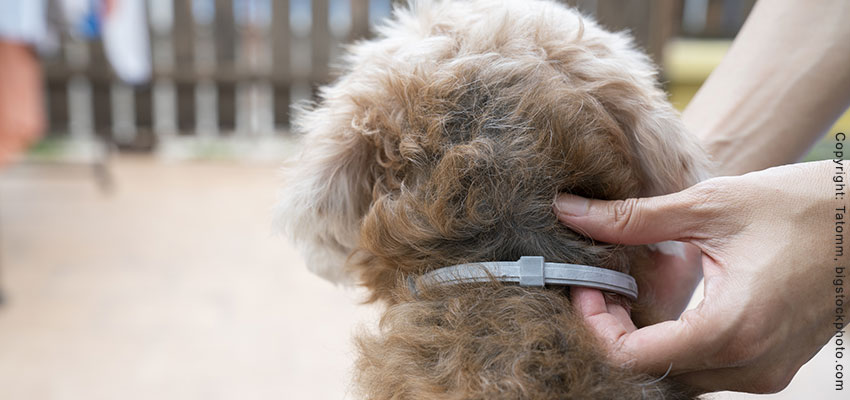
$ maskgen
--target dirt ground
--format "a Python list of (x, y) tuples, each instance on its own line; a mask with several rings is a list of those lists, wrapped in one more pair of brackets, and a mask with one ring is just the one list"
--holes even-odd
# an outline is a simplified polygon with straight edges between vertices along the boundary
[[(149, 158), (121, 157), (111, 164), (117, 185), (111, 194), (100, 193), (86, 169), (51, 166), (20, 166), (0, 173), (0, 283), (8, 300), (0, 310), (0, 399), (89, 399), (349, 399), (349, 375), (353, 353), (349, 336), (361, 323), (371, 324), (376, 310), (356, 304), (363, 294), (337, 288), (308, 273), (300, 258), (284, 239), (274, 236), (269, 221), (278, 181), (275, 165), (246, 165), (220, 162), (162, 163)], [(839, 398), (832, 389), (833, 354), (825, 352), (803, 369), (789, 389), (768, 399)], [(737, 399), (749, 396), (720, 394), (714, 398)]]

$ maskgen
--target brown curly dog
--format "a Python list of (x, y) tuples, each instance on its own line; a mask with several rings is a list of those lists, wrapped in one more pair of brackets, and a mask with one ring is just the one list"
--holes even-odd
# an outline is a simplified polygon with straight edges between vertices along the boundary
[(525, 255), (543, 256), (548, 261), (600, 266), (623, 272), (636, 271), (648, 260), (649, 249), (596, 243), (558, 223), (552, 201), (562, 191), (605, 200), (676, 192), (705, 178), (708, 162), (704, 152), (687, 132), (656, 83), (655, 69), (625, 34), (604, 31), (594, 21), (557, 3), (545, 1), (421, 1), (397, 10), (374, 39), (353, 45), (344, 59), (341, 78), (320, 90), (320, 102), (303, 108), (296, 119), (297, 131), (304, 135), (303, 153), (288, 165), (277, 213), (280, 225), (300, 245), (313, 271), (334, 281), (360, 284), (369, 289), (370, 299), (387, 305), (377, 332), (359, 335), (355, 380), (362, 396), (371, 399), (690, 399), (695, 393), (666, 379), (639, 374), (622, 365), (612, 365), (571, 304), (567, 287), (530, 288), (499, 282), (423, 287), (414, 297), (404, 280), (444, 266), (481, 261), (513, 261)]

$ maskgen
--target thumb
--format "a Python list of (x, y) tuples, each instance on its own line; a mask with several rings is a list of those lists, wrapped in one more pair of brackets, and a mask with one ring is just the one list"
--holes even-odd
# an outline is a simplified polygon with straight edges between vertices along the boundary
[[(717, 349), (717, 338), (710, 334), (709, 319), (697, 310), (689, 310), (678, 319), (673, 321), (667, 321), (652, 325), (624, 334), (609, 344), (610, 356), (614, 362), (628, 365), (636, 370), (652, 374), (662, 374), (669, 369), (673, 376), (684, 372), (698, 370), (709, 366)], [(695, 353), (701, 356), (695, 357)]]
[[(674, 375), (699, 368), (716, 347), (711, 331), (707, 326), (718, 326), (704, 316), (701, 308), (688, 311), (676, 320), (663, 322), (636, 330), (627, 312), (622, 306), (607, 303), (603, 295), (599, 290), (579, 287), (573, 287), (570, 291), (571, 300), (589, 328), (600, 338), (607, 349), (609, 358), (617, 364), (628, 366), (642, 372), (659, 375), (670, 369)], [(693, 357), (700, 353), (702, 357)]]
[(705, 203), (705, 199), (700, 199), (690, 189), (680, 192), (662, 196), (609, 201), (589, 199), (569, 194), (562, 194), (556, 200), (555, 206), (558, 217), (564, 224), (587, 236), (604, 242), (634, 245), (656, 243), (669, 240), (686, 240), (696, 235), (698, 229), (711, 220), (711, 207), (698, 207)]

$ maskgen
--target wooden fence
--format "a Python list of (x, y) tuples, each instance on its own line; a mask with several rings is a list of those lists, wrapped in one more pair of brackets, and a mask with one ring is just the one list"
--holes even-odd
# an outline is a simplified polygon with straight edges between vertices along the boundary
[[(328, 65), (338, 52), (342, 43), (369, 36), (372, 23), (389, 14), (390, 0), (146, 0), (154, 75), (149, 84), (134, 87), (120, 82), (109, 68), (100, 41), (85, 41), (66, 34), (62, 35), (59, 53), (44, 60), (50, 131), (52, 135), (67, 135), (73, 138), (102, 138), (125, 149), (150, 150), (159, 142), (175, 136), (192, 135), (211, 138), (234, 136), (248, 138), (287, 134), (289, 107), (294, 101), (312, 96), (316, 86), (331, 79)], [(671, 36), (683, 33), (700, 37), (733, 36), (754, 2), (743, 0), (566, 0), (586, 13), (594, 15), (609, 29), (629, 29), (639, 42), (656, 60), (660, 59), (664, 44)]]

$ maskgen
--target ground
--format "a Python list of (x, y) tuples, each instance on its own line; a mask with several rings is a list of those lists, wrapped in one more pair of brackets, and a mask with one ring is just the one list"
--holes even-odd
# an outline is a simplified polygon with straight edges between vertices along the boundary
[[(372, 324), (376, 310), (357, 304), (363, 293), (337, 288), (308, 273), (298, 254), (283, 239), (274, 235), (270, 224), (271, 210), (278, 184), (275, 164), (239, 164), (223, 162), (163, 163), (150, 158), (122, 156), (111, 162), (116, 184), (113, 193), (100, 193), (86, 168), (24, 165), (0, 173), (0, 282), (8, 300), (0, 309), (0, 399), (48, 400), (151, 399), (349, 399), (349, 375), (353, 354), (350, 336), (362, 324)], [(801, 372), (790, 389), (769, 399), (832, 398), (833, 355), (824, 352)], [(719, 395), (719, 399), (739, 399), (744, 395)]]

